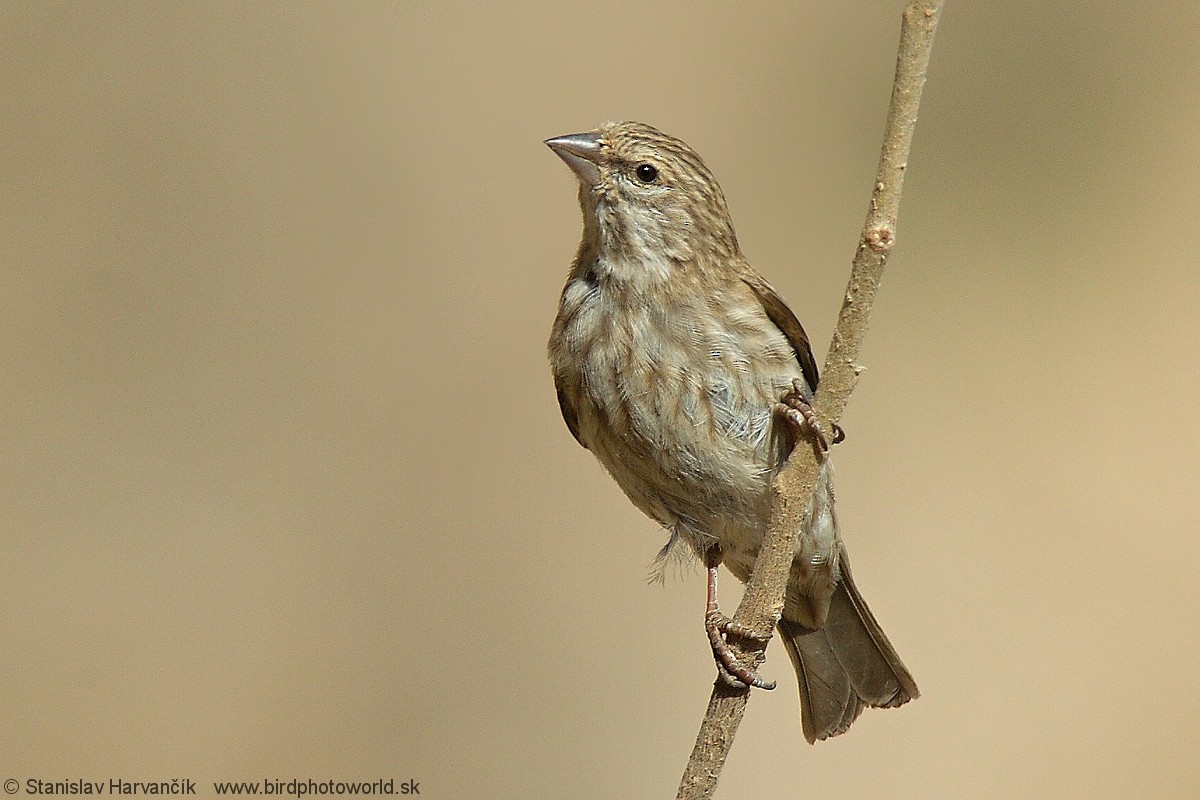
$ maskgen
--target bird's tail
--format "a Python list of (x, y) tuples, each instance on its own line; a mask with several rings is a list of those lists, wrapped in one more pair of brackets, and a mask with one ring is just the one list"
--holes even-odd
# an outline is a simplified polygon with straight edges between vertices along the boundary
[(841, 579), (833, 594), (824, 627), (814, 630), (786, 617), (780, 620), (778, 628), (797, 672), (804, 734), (810, 744), (845, 732), (866, 706), (887, 708), (899, 706), (920, 695), (914, 681), (859, 593), (853, 581), (843, 547), (840, 560)]

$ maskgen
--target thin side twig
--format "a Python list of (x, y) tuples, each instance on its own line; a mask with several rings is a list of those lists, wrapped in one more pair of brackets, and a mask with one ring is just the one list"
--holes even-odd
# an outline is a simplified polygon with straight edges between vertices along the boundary
[[(830, 349), (812, 407), (824, 430), (831, 431), (843, 412), (860, 372), (857, 362), (873, 301), (895, 238), (901, 191), (931, 50), (944, 0), (910, 3), (904, 12), (895, 76), (875, 186)], [(801, 524), (810, 503), (819, 465), (816, 447), (796, 447), (773, 483), (770, 523), (753, 572), (733, 621), (754, 630), (769, 630), (780, 613)], [(718, 680), (714, 685), (706, 713), (679, 787), (677, 800), (698, 800), (711, 797), (745, 710), (750, 690), (734, 690)], [(735, 641), (733, 645), (742, 656), (761, 662), (766, 644), (741, 646)]]

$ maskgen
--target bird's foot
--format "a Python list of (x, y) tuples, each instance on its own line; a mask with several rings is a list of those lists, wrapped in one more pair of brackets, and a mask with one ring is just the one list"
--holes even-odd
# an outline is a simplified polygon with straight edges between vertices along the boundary
[(720, 678), (726, 684), (735, 689), (745, 689), (751, 686), (769, 690), (776, 688), (776, 683), (762, 678), (757, 672), (754, 664), (748, 665), (732, 648), (725, 637), (733, 636), (761, 643), (770, 641), (773, 624), (764, 633), (735, 622), (720, 612), (717, 601), (717, 574), (722, 558), (721, 547), (714, 545), (708, 549), (706, 555), (707, 577), (707, 596), (705, 620), (705, 627)]
[(776, 686), (776, 682), (766, 680), (752, 667), (747, 665), (731, 648), (726, 637), (735, 636), (757, 642), (764, 643), (770, 640), (772, 634), (756, 631), (734, 622), (714, 608), (705, 615), (705, 626), (721, 680), (729, 686), (736, 689), (744, 689), (750, 686), (772, 691)]
[[(791, 423), (798, 435), (803, 436), (804, 430), (808, 428), (813, 434), (821, 453), (827, 453), (829, 449), (829, 443), (820, 424), (815, 416), (811, 405), (805, 398), (803, 390), (805, 386), (800, 378), (794, 378), (792, 390), (785, 394), (781, 400), (775, 407), (776, 411)], [(835, 442), (839, 442), (845, 437), (841, 428), (835, 425)]]

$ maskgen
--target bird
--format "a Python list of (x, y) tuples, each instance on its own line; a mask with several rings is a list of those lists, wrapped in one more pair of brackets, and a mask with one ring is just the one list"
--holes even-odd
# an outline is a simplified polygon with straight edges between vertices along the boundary
[(562, 417), (573, 437), (596, 457), (635, 506), (668, 531), (658, 562), (695, 555), (707, 568), (706, 629), (721, 680), (733, 686), (774, 688), (729, 648), (732, 637), (770, 638), (735, 625), (719, 611), (716, 599), (717, 570), (722, 564), (741, 582), (747, 582), (769, 523), (771, 481), (794, 446), (814, 440), (823, 458), (790, 573), (783, 610), (776, 627), (798, 675), (803, 733), (810, 744), (845, 732), (866, 707), (898, 707), (919, 695), (916, 684), (856, 588), (836, 519), (828, 441), (810, 411), (820, 374), (805, 330), (783, 299), (741, 252), (723, 191), (701, 157), (684, 142), (642, 122), (607, 122), (596, 130), (544, 140), (575, 174), (583, 220), (583, 236), (562, 291), (547, 350)]

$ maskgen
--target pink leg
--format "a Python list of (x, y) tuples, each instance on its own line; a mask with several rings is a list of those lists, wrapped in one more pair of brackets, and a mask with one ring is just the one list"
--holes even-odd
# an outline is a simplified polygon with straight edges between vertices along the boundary
[(751, 686), (769, 690), (775, 688), (776, 682), (764, 680), (755, 670), (744, 665), (730, 647), (725, 637), (731, 635), (763, 642), (770, 641), (771, 633), (763, 634), (733, 622), (719, 611), (716, 595), (717, 587), (717, 570), (721, 562), (720, 548), (714, 546), (708, 551), (707, 564), (707, 599), (705, 626), (720, 676), (730, 686), (741, 689)]

